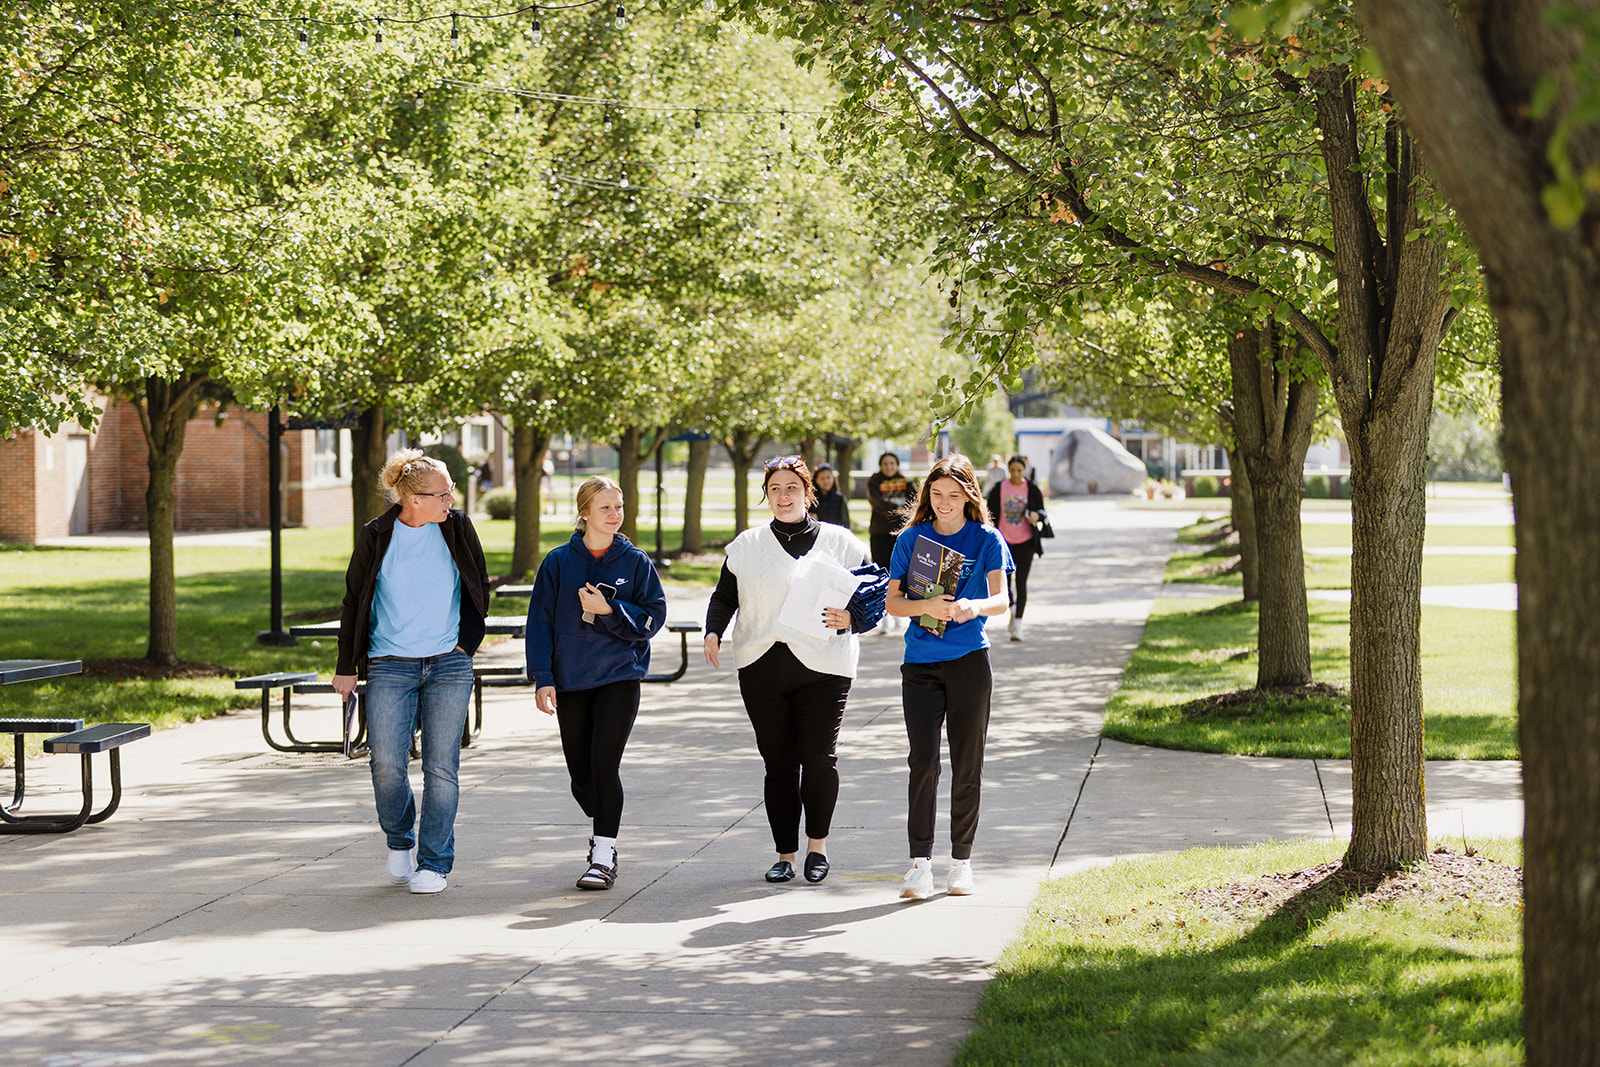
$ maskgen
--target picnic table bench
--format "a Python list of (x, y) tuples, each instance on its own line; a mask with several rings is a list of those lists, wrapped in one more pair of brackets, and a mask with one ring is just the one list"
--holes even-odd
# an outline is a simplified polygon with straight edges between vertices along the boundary
[[(16, 759), (14, 774), (14, 795), (11, 805), (0, 806), (0, 834), (67, 833), (89, 823), (99, 823), (110, 817), (119, 807), (121, 795), (120, 746), (151, 735), (151, 726), (144, 723), (106, 723), (84, 728), (82, 719), (2, 719), (0, 723), (0, 733), (13, 733)], [(80, 810), (74, 814), (17, 814), (25, 796), (25, 768), (22, 737), (29, 733), (57, 733), (44, 742), (45, 751), (51, 753), (80, 754), (80, 788), (83, 800)], [(112, 792), (109, 802), (98, 813), (93, 810), (93, 777), (91, 753), (108, 752)]]

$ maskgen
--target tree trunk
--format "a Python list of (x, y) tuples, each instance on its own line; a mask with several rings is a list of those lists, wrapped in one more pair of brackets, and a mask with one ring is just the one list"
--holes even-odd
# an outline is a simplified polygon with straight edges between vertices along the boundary
[(1424, 798), (1423, 717), (1420, 683), (1420, 574), (1425, 515), (1425, 461), (1438, 347), (1453, 318), (1445, 286), (1445, 236), (1426, 230), (1426, 179), (1414, 143), (1393, 118), (1386, 137), (1384, 211), (1375, 209), (1361, 164), (1361, 146), (1355, 118), (1353, 78), (1346, 67), (1315, 70), (1310, 77), (1327, 173), (1339, 291), (1338, 350), (1329, 369), (1342, 425), (1352, 453), (1351, 750), (1353, 802), (1352, 839), (1344, 861), (1355, 870), (1394, 869), (1425, 857), (1427, 832)]
[(618, 481), (624, 497), (624, 519), (620, 532), (632, 542), (637, 542), (637, 517), (640, 505), (639, 474), (642, 465), (641, 446), (645, 433), (644, 427), (634, 425), (624, 428), (618, 443), (619, 461), (619, 472)]
[(1259, 556), (1253, 495), (1246, 465), (1230, 449), (1232, 527), (1239, 537), (1240, 567), (1242, 582), (1242, 599), (1248, 603), (1258, 603), (1260, 598), (1259, 571)]
[(1231, 330), (1228, 344), (1233, 393), (1234, 455), (1246, 472), (1253, 513), (1259, 573), (1258, 688), (1307, 685), (1312, 681), (1300, 509), (1304, 462), (1316, 417), (1318, 392), (1315, 382), (1283, 369), (1298, 362), (1288, 358), (1297, 342), (1270, 322), (1264, 327)]
[(817, 465), (815, 458), (817, 447), (817, 438), (813, 436), (807, 436), (797, 440), (797, 452), (805, 463), (808, 470), (814, 472)]
[(147, 464), (149, 475), (145, 497), (149, 552), (149, 584), (147, 661), (166, 666), (178, 662), (175, 580), (175, 470), (183, 450), (187, 423), (199, 406), (201, 385), (208, 379), (208, 372), (198, 370), (173, 381), (146, 377), (142, 397), (134, 398), (147, 446)]
[(637, 518), (643, 506), (638, 484), (640, 472), (644, 464), (653, 458), (666, 439), (665, 427), (649, 428), (629, 425), (624, 431), (618, 443), (619, 459), (619, 482), (624, 496), (625, 516), (621, 532), (631, 541), (637, 543)]
[(769, 439), (766, 435), (753, 433), (745, 428), (737, 428), (723, 442), (733, 464), (733, 477), (735, 497), (735, 534), (742, 532), (749, 527), (750, 499), (749, 470), (756, 456)]
[(834, 465), (840, 493), (848, 499), (852, 496), (853, 485), (852, 472), (856, 445), (855, 441), (841, 440), (836, 445), (834, 455)]
[(387, 502), (379, 481), (379, 476), (387, 458), (386, 440), (388, 435), (384, 408), (380, 403), (362, 411), (352, 432), (352, 460), (351, 481), (353, 534), (357, 536), (365, 524), (383, 513), (387, 508)]
[[(1505, 462), (1513, 480), (1517, 540), (1519, 721), (1525, 812), (1523, 1037), (1529, 1067), (1600, 1065), (1600, 820), (1600, 634), (1592, 619), (1600, 592), (1600, 500), (1585, 462), (1600, 446), (1600, 237), (1593, 189), (1577, 191), (1582, 219), (1569, 229), (1551, 221), (1543, 197), (1556, 185), (1549, 152), (1554, 125), (1568, 118), (1569, 95), (1538, 119), (1530, 100), (1541, 83), (1572, 86), (1585, 41), (1579, 34), (1557, 28), (1550, 14), (1564, 5), (1538, 2), (1463, 4), (1464, 27), (1440, 0), (1357, 4), (1400, 103), (1425, 144), (1436, 179), (1477, 244), (1501, 338)], [(1600, 148), (1591, 125), (1579, 124), (1566, 144), (1576, 176), (1600, 165)]]
[(515, 421), (512, 430), (512, 460), (515, 495), (514, 538), (511, 571), (512, 576), (520, 578), (536, 573), (541, 556), (543, 485), (544, 463), (551, 436), (547, 431)]
[(702, 516), (704, 504), (704, 486), (713, 442), (708, 438), (689, 441), (681, 547), (684, 552), (698, 553), (703, 550)]

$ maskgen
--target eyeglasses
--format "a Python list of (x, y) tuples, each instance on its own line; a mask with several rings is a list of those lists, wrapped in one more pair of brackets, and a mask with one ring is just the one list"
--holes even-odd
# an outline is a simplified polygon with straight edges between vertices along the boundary
[(803, 457), (797, 454), (776, 457), (767, 461), (764, 466), (766, 470), (771, 470), (784, 467), (792, 468), (798, 465), (803, 465)]
[(437, 498), (448, 505), (454, 502), (454, 486), (452, 485), (449, 490), (441, 493), (414, 493), (415, 496), (430, 498)]

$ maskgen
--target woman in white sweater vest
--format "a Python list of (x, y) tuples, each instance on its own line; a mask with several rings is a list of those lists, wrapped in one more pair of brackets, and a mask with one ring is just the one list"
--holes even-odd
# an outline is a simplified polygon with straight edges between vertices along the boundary
[(870, 564), (869, 547), (843, 527), (820, 523), (806, 512), (815, 497), (809, 472), (801, 456), (783, 456), (766, 463), (762, 493), (773, 514), (773, 522), (745, 531), (728, 546), (726, 562), (708, 608), (705, 643), (706, 661), (718, 667), (722, 634), (733, 619), (733, 649), (741, 692), (765, 766), (765, 803), (778, 859), (764, 877), (775, 884), (794, 879), (802, 814), (808, 839), (803, 871), (807, 882), (821, 882), (829, 871), (826, 842), (838, 793), (836, 746), (849, 689), (856, 672), (859, 648), (856, 634), (876, 623), (877, 611), (835, 607), (822, 607), (815, 626), (797, 627), (779, 618), (795, 583), (820, 584), (822, 573), (842, 574)]

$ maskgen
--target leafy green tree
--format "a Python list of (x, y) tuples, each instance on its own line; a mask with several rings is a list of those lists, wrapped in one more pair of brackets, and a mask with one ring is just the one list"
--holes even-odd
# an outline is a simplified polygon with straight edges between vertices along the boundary
[(1517, 523), (1519, 709), (1525, 808), (1524, 1034), (1529, 1065), (1597, 1063), (1600, 1054), (1600, 899), (1600, 827), (1591, 815), (1600, 805), (1600, 695), (1592, 681), (1600, 672), (1600, 641), (1591, 619), (1600, 595), (1600, 503), (1587, 463), (1600, 421), (1600, 303), (1600, 231), (1594, 223), (1600, 215), (1600, 25), (1594, 5), (1498, 0), (1455, 8), (1437, 0), (1362, 0), (1356, 6), (1407, 119), (1425, 145), (1440, 186), (1478, 244), (1499, 329), (1504, 379), (1504, 453), (1513, 488)]
[[(1349, 863), (1360, 868), (1390, 868), (1421, 857), (1426, 845), (1420, 754), (1420, 559), (1425, 439), (1439, 342), (1475, 289), (1472, 263), (1432, 194), (1418, 153), (1384, 97), (1382, 85), (1356, 72), (1360, 42), (1338, 11), (1321, 14), (1295, 37), (1254, 40), (1232, 33), (1212, 5), (1168, 3), (1154, 19), (1146, 9), (1081, 5), (1059, 10), (982, 3), (908, 12), (807, 3), (774, 9), (749, 0), (739, 6), (754, 24), (801, 41), (800, 60), (827, 63), (845, 87), (838, 137), (848, 145), (899, 144), (933, 244), (936, 265), (960, 287), (962, 342), (986, 362), (965, 380), (946, 378), (949, 406), (1015, 376), (1039, 323), (1079, 314), (1084, 296), (1115, 288), (1126, 298), (1151, 299), (1181, 285), (1229, 296), (1289, 343), (1262, 362), (1291, 382), (1312, 378), (1299, 364), (1317, 363), (1329, 381), (1353, 459), (1354, 569), (1351, 658), (1355, 816)], [(1258, 519), (1296, 507), (1300, 480), (1251, 476)]]

